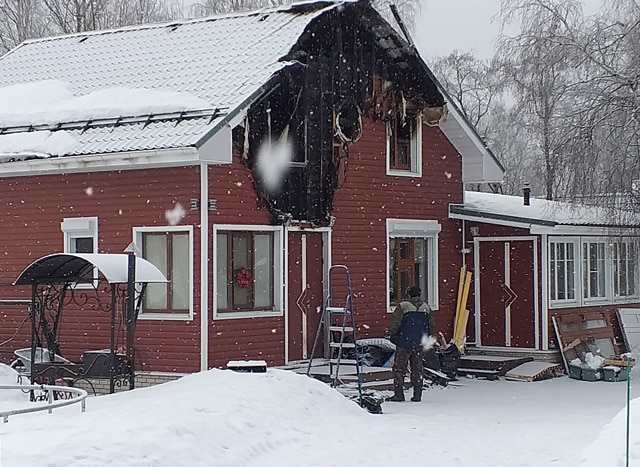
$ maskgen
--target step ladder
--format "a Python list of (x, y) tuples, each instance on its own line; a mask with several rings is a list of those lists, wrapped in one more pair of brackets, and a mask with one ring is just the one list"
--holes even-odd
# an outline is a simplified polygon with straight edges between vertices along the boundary
[[(329, 374), (332, 388), (350, 382), (356, 383), (360, 405), (362, 405), (362, 378), (360, 366), (362, 362), (360, 351), (357, 345), (355, 318), (353, 307), (350, 273), (347, 267), (343, 265), (335, 265), (330, 267), (328, 275), (328, 292), (327, 297), (310, 356), (307, 373), (310, 376), (314, 356), (322, 336), (325, 338), (326, 348), (329, 358)], [(346, 297), (343, 303), (336, 302), (334, 298), (334, 282), (339, 276), (343, 278), (346, 289)], [(340, 368), (351, 368), (355, 370), (349, 374), (340, 374)], [(353, 358), (344, 358), (347, 353), (351, 354)]]

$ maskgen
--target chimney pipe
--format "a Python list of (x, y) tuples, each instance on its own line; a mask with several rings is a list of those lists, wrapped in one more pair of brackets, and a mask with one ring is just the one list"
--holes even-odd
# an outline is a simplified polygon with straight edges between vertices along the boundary
[(530, 204), (530, 194), (531, 190), (527, 182), (522, 189), (523, 193), (523, 202), (525, 206), (529, 206)]

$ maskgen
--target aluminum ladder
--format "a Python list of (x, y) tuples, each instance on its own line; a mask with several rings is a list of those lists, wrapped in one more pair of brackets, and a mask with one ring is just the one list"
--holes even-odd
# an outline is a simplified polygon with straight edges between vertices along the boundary
[[(357, 345), (355, 318), (353, 307), (350, 273), (347, 267), (343, 265), (335, 265), (330, 267), (328, 274), (328, 292), (326, 302), (314, 341), (307, 369), (307, 375), (310, 376), (314, 356), (320, 341), (320, 337), (324, 335), (327, 344), (329, 356), (329, 374), (332, 388), (348, 382), (355, 382), (357, 386), (360, 405), (362, 405), (362, 378), (360, 366), (362, 362), (361, 353)], [(334, 282), (338, 273), (344, 280), (347, 294), (344, 302), (338, 304), (334, 302)], [(350, 367), (355, 369), (355, 373), (346, 374), (340, 374), (340, 367)], [(353, 358), (344, 358), (345, 350), (353, 350)]]

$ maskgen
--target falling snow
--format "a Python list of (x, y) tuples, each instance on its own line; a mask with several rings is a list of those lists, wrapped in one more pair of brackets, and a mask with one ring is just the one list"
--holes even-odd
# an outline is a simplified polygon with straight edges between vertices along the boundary
[(178, 224), (185, 216), (186, 212), (180, 203), (176, 203), (175, 208), (165, 211), (165, 217), (168, 223), (173, 226)]

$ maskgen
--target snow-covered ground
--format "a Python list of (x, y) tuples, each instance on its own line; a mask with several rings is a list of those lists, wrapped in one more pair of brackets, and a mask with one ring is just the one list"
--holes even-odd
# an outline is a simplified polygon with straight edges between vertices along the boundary
[[(408, 466), (431, 465), (491, 467), (505, 466), (623, 466), (625, 457), (626, 383), (584, 382), (562, 377), (534, 383), (462, 379), (454, 386), (426, 389), (422, 403), (383, 403), (383, 415), (372, 415), (321, 382), (286, 371), (271, 369), (263, 375), (216, 370), (195, 374), (162, 386), (88, 399), (86, 414), (77, 405), (43, 413), (11, 417), (9, 423), (0, 425), (0, 467), (181, 466)], [(631, 466), (640, 466), (640, 398), (631, 403)], [(632, 398), (640, 395), (632, 383)], [(0, 401), (9, 396), (0, 390)], [(640, 373), (634, 370), (631, 383)]]

